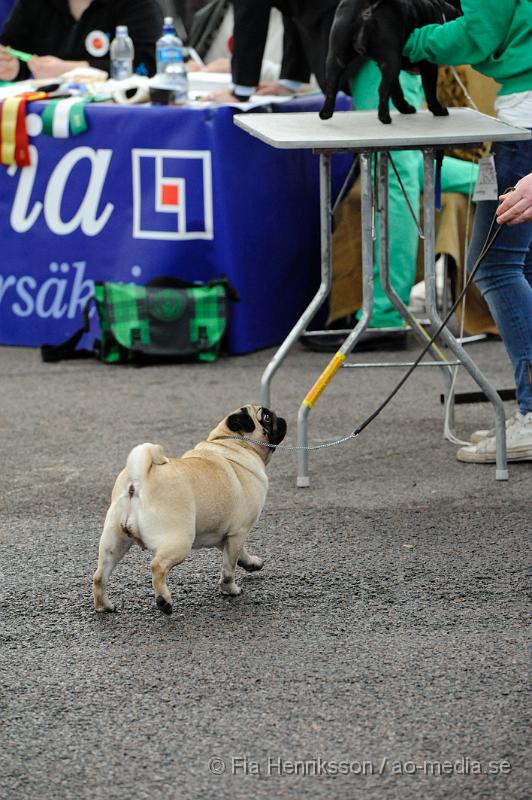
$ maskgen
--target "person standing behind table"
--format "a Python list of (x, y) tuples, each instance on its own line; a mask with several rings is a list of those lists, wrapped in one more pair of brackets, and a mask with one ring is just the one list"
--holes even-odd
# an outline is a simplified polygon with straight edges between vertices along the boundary
[[(389, 265), (391, 285), (404, 304), (408, 305), (415, 280), (418, 245), (418, 230), (415, 218), (419, 218), (420, 200), (423, 190), (423, 156), (421, 150), (399, 150), (392, 153), (397, 175), (391, 165), (388, 169), (389, 213), (388, 223), (389, 235)], [(380, 238), (377, 232), (375, 240), (373, 269), (374, 287), (373, 309), (367, 330), (358, 340), (355, 350), (405, 349), (408, 343), (409, 330), (404, 327), (403, 319), (383, 289), (380, 278)], [(360, 311), (354, 306), (355, 297), (345, 295), (345, 274), (338, 278), (342, 270), (333, 260), (332, 289), (327, 334), (302, 337), (302, 341), (308, 348), (335, 353), (344, 342), (346, 335), (342, 330), (352, 328)], [(350, 82), (354, 108), (359, 112), (378, 109), (381, 74), (375, 61), (366, 59)], [(468, 194), (477, 175), (477, 165), (446, 155), (443, 159), (441, 174), (441, 192)], [(401, 70), (399, 80), (407, 101), (419, 110), (425, 99), (420, 76)], [(378, 212), (375, 216), (375, 228), (379, 232), (382, 216)], [(333, 240), (333, 254), (338, 240), (335, 236)], [(350, 209), (350, 199), (346, 198), (346, 209)], [(403, 190), (413, 213), (409, 209)]]
[[(521, 127), (532, 129), (532, 1), (525, 0), (462, 0), (463, 16), (440, 26), (429, 25), (415, 30), (406, 42), (403, 52), (411, 61), (427, 60), (434, 63), (471, 64), (476, 70), (501, 84), (495, 103), (495, 110), (502, 121)], [(505, 225), (481, 263), (475, 277), (475, 281), (489, 306), (511, 361), (516, 382), (518, 410), (507, 421), (508, 461), (532, 460), (532, 221), (514, 226)], [(532, 140), (496, 143), (493, 147), (499, 194), (521, 182), (532, 166)], [(498, 205), (496, 200), (478, 202), (468, 257), (469, 269), (474, 264), (488, 235)], [(470, 445), (457, 451), (458, 460), (476, 463), (492, 463), (496, 460), (494, 430), (474, 432)]]
[[(247, 101), (252, 94), (292, 94), (314, 74), (323, 88), (325, 79), (325, 67), (330, 29), (339, 0), (233, 0), (234, 18), (232, 66), (232, 91), (214, 94), (213, 99), (219, 102)], [(276, 8), (282, 13), (285, 32), (283, 44), (283, 59), (279, 81), (269, 82), (259, 86), (263, 55), (267, 36), (271, 8)]]
[[(155, 44), (161, 33), (163, 17), (157, 0), (17, 0), (15, 5), (0, 34), (0, 81), (15, 81), (30, 78), (54, 78), (74, 68), (91, 66), (110, 72), (110, 60), (109, 49), (117, 25), (126, 25), (135, 47), (134, 69), (141, 74), (153, 75), (155, 71)], [(8, 55), (1, 45), (8, 45), (14, 48), (35, 55), (27, 65)]]

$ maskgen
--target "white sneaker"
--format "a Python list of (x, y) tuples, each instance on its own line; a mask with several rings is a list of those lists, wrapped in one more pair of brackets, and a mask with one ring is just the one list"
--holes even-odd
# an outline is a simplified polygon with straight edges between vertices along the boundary
[[(486, 438), (493, 438), (496, 432), (494, 428), (487, 430), (478, 430), (473, 433), (470, 438), (470, 443), (475, 444)], [(509, 428), (515, 424), (520, 422), (521, 418), (520, 412), (516, 410), (513, 415), (506, 419), (506, 426), (507, 436)]]
[[(506, 428), (507, 436), (507, 461), (532, 460), (532, 411), (522, 416), (518, 411), (515, 416), (508, 419)], [(464, 462), (475, 463), (496, 463), (496, 441), (495, 436), (488, 436), (473, 444), (459, 449), (457, 453), (457, 459)]]

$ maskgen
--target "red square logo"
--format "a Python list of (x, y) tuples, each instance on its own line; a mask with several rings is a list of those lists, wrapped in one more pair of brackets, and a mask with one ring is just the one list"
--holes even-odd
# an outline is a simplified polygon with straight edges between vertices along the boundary
[(177, 207), (179, 204), (179, 187), (174, 184), (164, 184), (164, 182), (161, 186), (161, 204), (164, 206), (172, 206)]

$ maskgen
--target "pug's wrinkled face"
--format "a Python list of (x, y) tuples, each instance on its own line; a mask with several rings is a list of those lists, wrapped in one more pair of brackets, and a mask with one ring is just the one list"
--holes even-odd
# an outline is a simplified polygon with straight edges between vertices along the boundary
[[(248, 404), (228, 416), (226, 420), (227, 428), (231, 431), (259, 441), (263, 441), (275, 446), (281, 443), (287, 433), (287, 423), (282, 417), (278, 417), (274, 412), (267, 408), (256, 405)], [(273, 452), (275, 447), (263, 449)]]

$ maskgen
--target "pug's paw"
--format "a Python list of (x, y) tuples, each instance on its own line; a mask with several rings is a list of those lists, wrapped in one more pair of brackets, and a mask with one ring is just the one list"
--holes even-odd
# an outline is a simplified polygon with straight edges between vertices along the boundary
[(239, 560), (237, 564), (247, 571), (250, 572), (258, 571), (262, 569), (264, 565), (264, 561), (260, 557), (252, 555), (254, 556), (249, 556), (249, 560), (243, 561)]
[(105, 604), (107, 605), (100, 604), (96, 606), (95, 607), (96, 612), (99, 613), (113, 613), (117, 612), (117, 606), (111, 603)]
[(166, 600), (163, 596), (156, 596), (156, 604), (160, 611), (167, 615), (172, 615), (172, 604)]
[(231, 596), (237, 596), (242, 593), (242, 589), (233, 581), (229, 582), (225, 582), (222, 580), (218, 583), (220, 593), (224, 595)]

